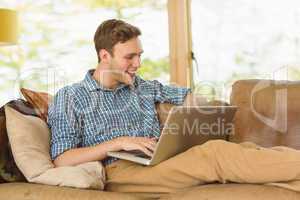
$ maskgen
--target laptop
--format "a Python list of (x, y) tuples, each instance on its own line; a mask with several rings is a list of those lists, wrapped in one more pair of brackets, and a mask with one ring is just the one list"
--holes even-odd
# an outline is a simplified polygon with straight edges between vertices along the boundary
[(152, 157), (150, 157), (139, 150), (129, 151), (120, 151), (108, 152), (108, 156), (126, 160), (142, 164), (143, 165), (155, 165), (191, 148), (196, 145), (200, 145), (209, 140), (219, 139), (226, 140), (230, 134), (233, 134), (234, 129), (232, 121), (237, 108), (236, 106), (194, 106), (190, 107), (184, 106), (174, 106), (169, 113), (166, 121), (161, 132), (161, 134), (154, 151)]

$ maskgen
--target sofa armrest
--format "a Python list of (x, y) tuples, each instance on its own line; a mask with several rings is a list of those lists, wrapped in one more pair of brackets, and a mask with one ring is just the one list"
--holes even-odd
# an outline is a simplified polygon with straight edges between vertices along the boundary
[(210, 106), (230, 106), (230, 104), (228, 102), (220, 100), (215, 100), (208, 102), (207, 105)]
[[(188, 106), (227, 106), (229, 105), (227, 102), (219, 100), (208, 101), (207, 99), (201, 96), (192, 94), (193, 93), (189, 93), (186, 97), (185, 101), (183, 105)], [(173, 106), (177, 106), (176, 105), (168, 103), (157, 103), (156, 105), (156, 109), (159, 121), (161, 126), (164, 124), (167, 118), (169, 112)]]

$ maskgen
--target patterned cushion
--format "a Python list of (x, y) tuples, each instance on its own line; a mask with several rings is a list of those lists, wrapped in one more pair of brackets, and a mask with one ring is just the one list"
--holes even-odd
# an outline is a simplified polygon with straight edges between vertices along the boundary
[(33, 106), (36, 111), (37, 115), (42, 119), (47, 122), (48, 114), (48, 105), (51, 101), (53, 97), (49, 94), (44, 92), (40, 92), (29, 90), (30, 89), (21, 88), (21, 92), (26, 100)]
[[(5, 117), (4, 106), (0, 108), (0, 183), (7, 182), (18, 182), (27, 180), (25, 178), (16, 165), (15, 161), (14, 161), (7, 135), (6, 128), (6, 122)], [(23, 100), (19, 99), (20, 100), (14, 100), (7, 103), (10, 106), (22, 113), (28, 115), (37, 116), (32, 106), (27, 102)]]

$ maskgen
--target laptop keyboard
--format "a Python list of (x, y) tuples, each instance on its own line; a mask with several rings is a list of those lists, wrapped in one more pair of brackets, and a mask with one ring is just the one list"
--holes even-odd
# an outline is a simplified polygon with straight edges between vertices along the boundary
[(153, 157), (149, 156), (143, 152), (139, 150), (131, 150), (129, 151), (122, 151), (124, 152), (132, 154), (137, 157), (146, 158), (146, 159), (150, 159)]

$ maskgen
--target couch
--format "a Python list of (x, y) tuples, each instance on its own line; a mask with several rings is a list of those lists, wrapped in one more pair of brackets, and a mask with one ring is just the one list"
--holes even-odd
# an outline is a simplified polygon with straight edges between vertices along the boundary
[[(239, 142), (250, 141), (265, 147), (277, 146), (282, 145), (300, 149), (300, 82), (279, 81), (265, 80), (240, 80), (233, 84), (231, 93), (230, 104), (238, 106), (238, 110), (235, 116), (234, 121), (235, 131), (229, 137), (223, 138), (232, 142), (241, 143)], [(235, 183), (221, 184), (208, 184), (182, 190), (175, 193), (162, 195), (154, 194), (131, 194), (92, 190), (52, 186), (22, 182), (0, 183), (0, 200), (83, 200), (106, 199), (174, 199), (223, 200), (227, 199), (234, 200), (266, 199), (279, 200), (285, 199), (288, 200), (300, 199), (300, 193), (290, 190), (274, 186), (254, 184), (239, 184)], [(163, 123), (166, 117), (161, 110), (170, 109), (171, 105), (161, 104), (157, 106), (160, 122)], [(215, 102), (210, 104), (214, 104), (219, 105)]]

